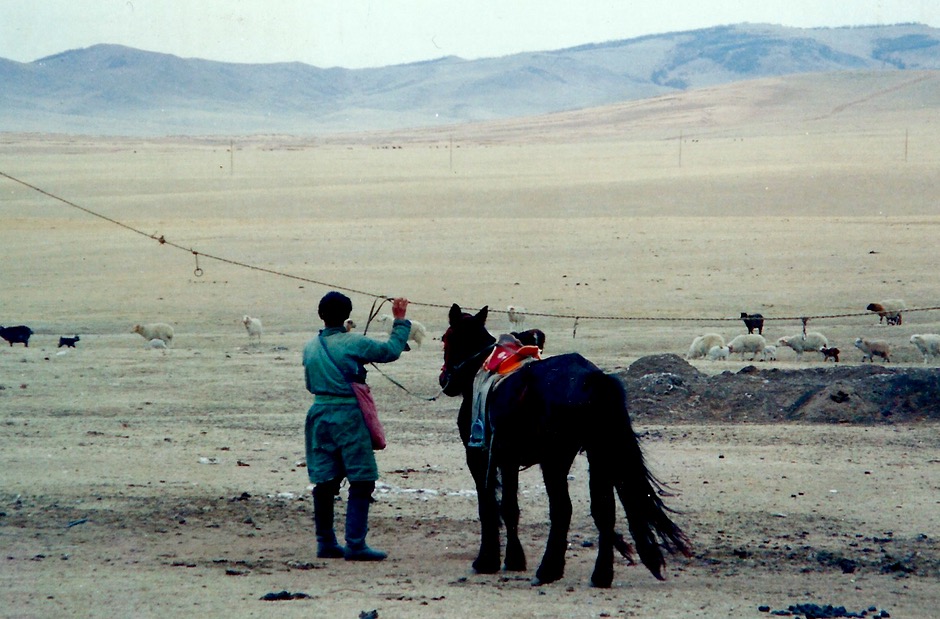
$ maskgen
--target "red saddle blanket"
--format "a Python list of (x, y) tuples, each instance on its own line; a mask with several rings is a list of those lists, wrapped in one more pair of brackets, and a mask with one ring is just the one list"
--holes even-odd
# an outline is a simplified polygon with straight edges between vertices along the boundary
[(532, 345), (523, 345), (510, 335), (503, 335), (499, 340), (494, 349), (483, 364), (483, 369), (489, 372), (502, 375), (507, 374), (517, 369), (527, 362), (540, 359), (540, 350), (538, 346)]

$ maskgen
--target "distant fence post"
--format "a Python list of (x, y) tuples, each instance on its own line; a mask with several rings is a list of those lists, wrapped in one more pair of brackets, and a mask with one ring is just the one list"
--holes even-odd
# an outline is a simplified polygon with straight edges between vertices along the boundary
[(681, 169), (682, 163), (682, 150), (683, 132), (684, 131), (680, 130), (678, 142), (678, 165)]

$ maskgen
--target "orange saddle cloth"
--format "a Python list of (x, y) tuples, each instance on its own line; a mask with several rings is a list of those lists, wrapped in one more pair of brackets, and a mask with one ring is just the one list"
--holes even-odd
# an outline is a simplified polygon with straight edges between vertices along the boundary
[(483, 370), (502, 375), (510, 373), (516, 370), (526, 363), (540, 359), (540, 351), (537, 345), (523, 345), (511, 335), (503, 334), (499, 339), (494, 349), (483, 364)]

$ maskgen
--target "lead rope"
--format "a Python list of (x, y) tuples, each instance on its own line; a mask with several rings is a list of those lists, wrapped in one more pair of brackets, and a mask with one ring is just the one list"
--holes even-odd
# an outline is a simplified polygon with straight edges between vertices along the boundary
[(363, 331), (363, 335), (367, 334), (370, 323), (374, 320), (385, 303), (391, 300), (387, 297), (376, 297), (373, 301), (372, 306), (369, 312), (366, 324)]
[[(429, 402), (436, 401), (444, 392), (451, 382), (449, 377), (448, 382), (433, 396), (429, 397), (420, 395), (415, 393), (391, 377), (374, 363), (370, 363), (371, 367), (373, 368), (381, 375), (394, 385), (398, 387), (406, 393), (418, 399)], [(453, 376), (456, 371), (460, 370), (463, 366), (484, 354), (492, 350), (496, 346), (495, 342), (475, 353), (453, 368), (448, 376)]]
[(431, 402), (436, 401), (444, 392), (444, 386), (438, 392), (438, 393), (431, 397), (423, 396), (415, 393), (396, 380), (391, 377), (382, 370), (374, 363), (370, 363), (371, 367), (375, 369), (380, 374), (390, 382), (402, 390), (409, 395), (421, 400)]

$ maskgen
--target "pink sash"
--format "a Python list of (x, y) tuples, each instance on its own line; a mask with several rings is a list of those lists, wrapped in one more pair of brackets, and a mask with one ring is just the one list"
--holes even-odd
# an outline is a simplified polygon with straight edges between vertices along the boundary
[(350, 382), (362, 413), (365, 424), (369, 431), (372, 442), (372, 446), (374, 450), (383, 450), (387, 445), (384, 429), (379, 419), (376, 406), (369, 387), (366, 383)]

